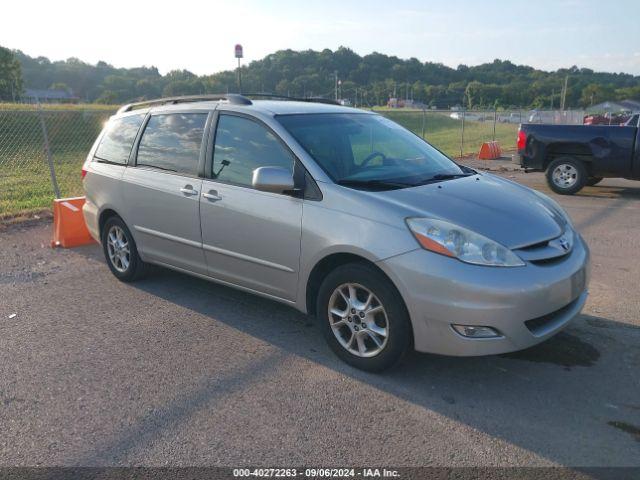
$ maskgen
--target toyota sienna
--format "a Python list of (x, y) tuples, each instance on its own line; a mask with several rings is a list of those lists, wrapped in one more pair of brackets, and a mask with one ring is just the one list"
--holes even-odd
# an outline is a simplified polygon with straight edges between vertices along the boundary
[(564, 210), (551, 198), (514, 182), (457, 164), (421, 138), (379, 114), (321, 102), (254, 100), (238, 95), (179, 97), (126, 105), (112, 117), (90, 151), (82, 170), (86, 201), (83, 211), (90, 234), (102, 244), (108, 266), (120, 281), (139, 279), (152, 263), (279, 301), (316, 317), (329, 345), (340, 358), (358, 368), (377, 372), (396, 364), (407, 350), (459, 356), (498, 354), (527, 348), (553, 336), (579, 314), (587, 298), (589, 250)]

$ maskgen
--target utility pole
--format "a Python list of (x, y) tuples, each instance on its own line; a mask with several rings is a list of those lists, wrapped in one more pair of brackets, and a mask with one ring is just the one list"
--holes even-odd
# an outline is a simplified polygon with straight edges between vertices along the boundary
[(336, 70), (334, 71), (335, 81), (335, 92), (334, 92), (336, 102), (338, 99), (338, 71)]
[(568, 80), (569, 76), (567, 75), (566, 75), (562, 91), (561, 98), (561, 111), (564, 111), (565, 109), (566, 93), (567, 95)]

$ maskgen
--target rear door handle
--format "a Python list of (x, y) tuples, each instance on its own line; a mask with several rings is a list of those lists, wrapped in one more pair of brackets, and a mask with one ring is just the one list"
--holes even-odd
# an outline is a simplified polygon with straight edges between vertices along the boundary
[(180, 190), (183, 194), (192, 196), (193, 195), (197, 195), (198, 193), (198, 191), (194, 189), (193, 188), (191, 185), (186, 185), (185, 187), (181, 188), (180, 189)]
[(212, 201), (217, 201), (222, 200), (222, 197), (218, 195), (217, 191), (213, 190), (211, 190), (208, 192), (202, 193), (202, 197)]

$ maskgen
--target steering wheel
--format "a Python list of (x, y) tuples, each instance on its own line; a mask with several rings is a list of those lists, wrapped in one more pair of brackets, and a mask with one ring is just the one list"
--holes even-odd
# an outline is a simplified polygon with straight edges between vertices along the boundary
[(374, 159), (378, 157), (381, 157), (383, 161), (387, 158), (386, 155), (381, 152), (378, 151), (374, 151), (366, 157), (358, 167), (359, 170), (365, 167)]

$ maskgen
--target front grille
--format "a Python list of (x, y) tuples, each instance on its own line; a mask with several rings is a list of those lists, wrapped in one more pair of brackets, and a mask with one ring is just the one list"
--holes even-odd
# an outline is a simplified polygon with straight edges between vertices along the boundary
[(550, 240), (547, 240), (536, 243), (518, 248), (519, 251), (534, 251), (538, 249), (543, 248), (547, 246)]
[(563, 261), (567, 254), (569, 253), (562, 255), (554, 257), (538, 259), (539, 260), (530, 260), (530, 263), (537, 265), (554, 265)]
[(561, 247), (558, 241), (561, 237), (556, 237), (551, 239), (533, 244), (528, 245), (515, 249), (514, 252), (524, 261), (539, 265), (551, 264), (558, 262), (571, 253), (573, 246), (572, 245), (567, 249)]
[(535, 318), (524, 322), (529, 331), (535, 335), (543, 334), (565, 313), (574, 307), (574, 306), (579, 299), (578, 297), (567, 305), (555, 311), (540, 317)]

